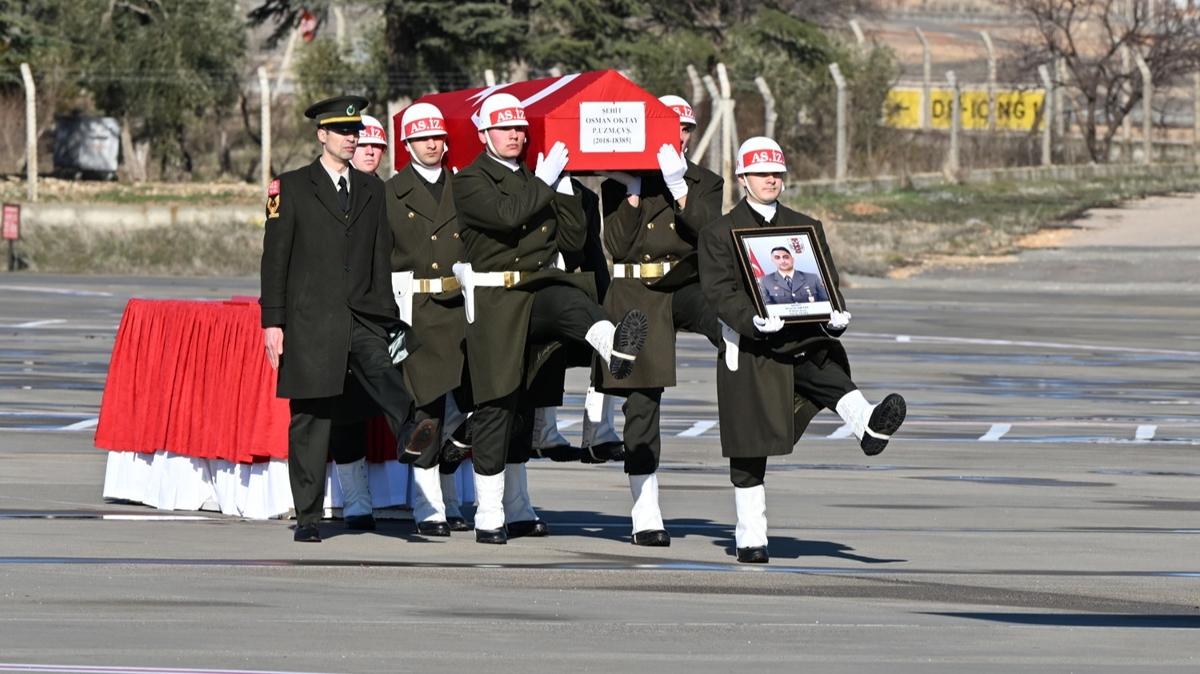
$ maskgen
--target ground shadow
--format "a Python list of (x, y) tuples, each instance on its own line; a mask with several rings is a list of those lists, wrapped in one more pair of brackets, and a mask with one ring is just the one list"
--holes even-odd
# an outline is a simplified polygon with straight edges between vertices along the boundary
[[(908, 562), (906, 559), (877, 558), (853, 553), (854, 548), (836, 542), (828, 541), (802, 540), (790, 537), (768, 536), (768, 549), (772, 559), (798, 559), (804, 557), (826, 557), (858, 562), (866, 564), (882, 564)], [(723, 546), (729, 556), (736, 557), (735, 542), (730, 530), (726, 529), (724, 538), (712, 541), (714, 545)]]
[(1025, 625), (1071, 627), (1091, 627), (1200, 629), (1200, 615), (1144, 614), (1063, 613), (1014, 613), (992, 612), (932, 612), (926, 614)]

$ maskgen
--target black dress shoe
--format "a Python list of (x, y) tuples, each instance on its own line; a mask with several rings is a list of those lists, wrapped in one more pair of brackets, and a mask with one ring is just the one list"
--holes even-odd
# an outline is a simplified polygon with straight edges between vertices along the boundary
[(625, 448), (623, 442), (617, 441), (613, 441), (599, 444), (586, 448), (580, 462), (588, 464), (600, 464), (609, 461), (624, 461), (625, 457)]
[(447, 525), (451, 531), (457, 531), (461, 532), (470, 531), (472, 528), (471, 524), (466, 521), (465, 518), (459, 517), (447, 517)]
[(344, 522), (348, 530), (365, 531), (376, 531), (376, 522), (372, 514), (365, 515), (344, 516)]
[(440, 537), (449, 537), (451, 534), (451, 530), (447, 522), (441, 521), (426, 521), (424, 522), (418, 522), (416, 527), (418, 533), (425, 536)]
[[(904, 421), (906, 414), (906, 402), (902, 396), (893, 393), (885, 397), (874, 409), (868, 422), (868, 432), (864, 433), (860, 443), (861, 450), (868, 456), (877, 455), (885, 449), (892, 434), (896, 432)], [(871, 432), (875, 433), (885, 437), (874, 437)]]
[(631, 541), (633, 545), (652, 547), (670, 547), (670, 537), (667, 531), (663, 530), (645, 530), (633, 533)]
[(553, 447), (532, 449), (533, 458), (540, 458), (549, 459), (555, 462), (572, 462), (579, 461), (585, 454), (585, 450), (568, 445), (561, 445)]
[(751, 563), (760, 564), (769, 562), (768, 548), (765, 545), (760, 547), (737, 548), (736, 552), (738, 562), (743, 563)]
[(317, 525), (312, 524), (306, 525), (296, 525), (294, 533), (294, 542), (321, 542), (320, 534)]
[(545, 537), (550, 535), (549, 527), (545, 521), (538, 519), (535, 520), (511, 522), (506, 525), (509, 538), (528, 537)]
[(507, 543), (508, 537), (503, 527), (499, 529), (489, 530), (476, 529), (476, 539), (477, 543), (492, 544), (502, 545)]
[(439, 428), (437, 421), (430, 419), (422, 419), (413, 428), (399, 457), (400, 463), (411, 464), (416, 461), (435, 440), (437, 436)]

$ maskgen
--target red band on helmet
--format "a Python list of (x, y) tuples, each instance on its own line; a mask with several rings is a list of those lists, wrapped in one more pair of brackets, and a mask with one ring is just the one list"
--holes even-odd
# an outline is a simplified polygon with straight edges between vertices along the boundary
[(489, 121), (490, 125), (494, 126), (501, 123), (516, 121), (526, 121), (525, 110), (519, 107), (511, 107), (509, 108), (503, 108), (492, 112)]
[(694, 119), (694, 112), (690, 106), (670, 106), (673, 111), (682, 118), (685, 117)]
[(769, 149), (762, 149), (744, 153), (742, 157), (742, 167), (749, 167), (755, 164), (766, 163), (774, 163), (782, 165), (786, 165), (784, 155), (781, 151)]
[(433, 131), (444, 133), (445, 131), (442, 118), (431, 117), (422, 119), (412, 120), (407, 124), (405, 136), (411, 136), (412, 134)]
[(360, 140), (375, 140), (386, 141), (386, 136), (384, 131), (381, 127), (371, 126), (366, 126), (359, 132)]

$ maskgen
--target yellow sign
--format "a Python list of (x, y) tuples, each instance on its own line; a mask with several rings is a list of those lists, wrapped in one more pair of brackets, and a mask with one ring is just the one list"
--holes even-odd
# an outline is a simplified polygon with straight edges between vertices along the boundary
[[(1044, 103), (1045, 93), (1040, 89), (1026, 90), (997, 90), (996, 95), (996, 128), (1000, 130), (1032, 130)], [(896, 88), (889, 92), (885, 106), (885, 124), (896, 128), (921, 129), (921, 90), (914, 88)], [(961, 115), (962, 129), (988, 129), (988, 97), (986, 91), (978, 90), (961, 91)], [(952, 91), (948, 89), (930, 89), (931, 128), (949, 129), (951, 121)]]

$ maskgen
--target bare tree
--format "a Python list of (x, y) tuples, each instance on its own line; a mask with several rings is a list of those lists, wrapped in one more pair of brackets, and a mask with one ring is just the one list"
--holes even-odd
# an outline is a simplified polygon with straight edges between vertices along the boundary
[(1138, 69), (1122, 65), (1122, 51), (1128, 49), (1144, 57), (1154, 82), (1169, 83), (1200, 69), (1200, 14), (1189, 10), (1181, 3), (1147, 0), (1008, 0), (1010, 6), (1030, 20), (1036, 37), (1031, 37), (1018, 58), (1022, 71), (1033, 72), (1037, 66), (1062, 59), (1069, 75), (1066, 81), (1055, 84), (1076, 89), (1083, 104), (1081, 123), (1088, 152), (1093, 161), (1104, 162), (1109, 158), (1112, 141), (1122, 122), (1142, 100), (1142, 77)]

